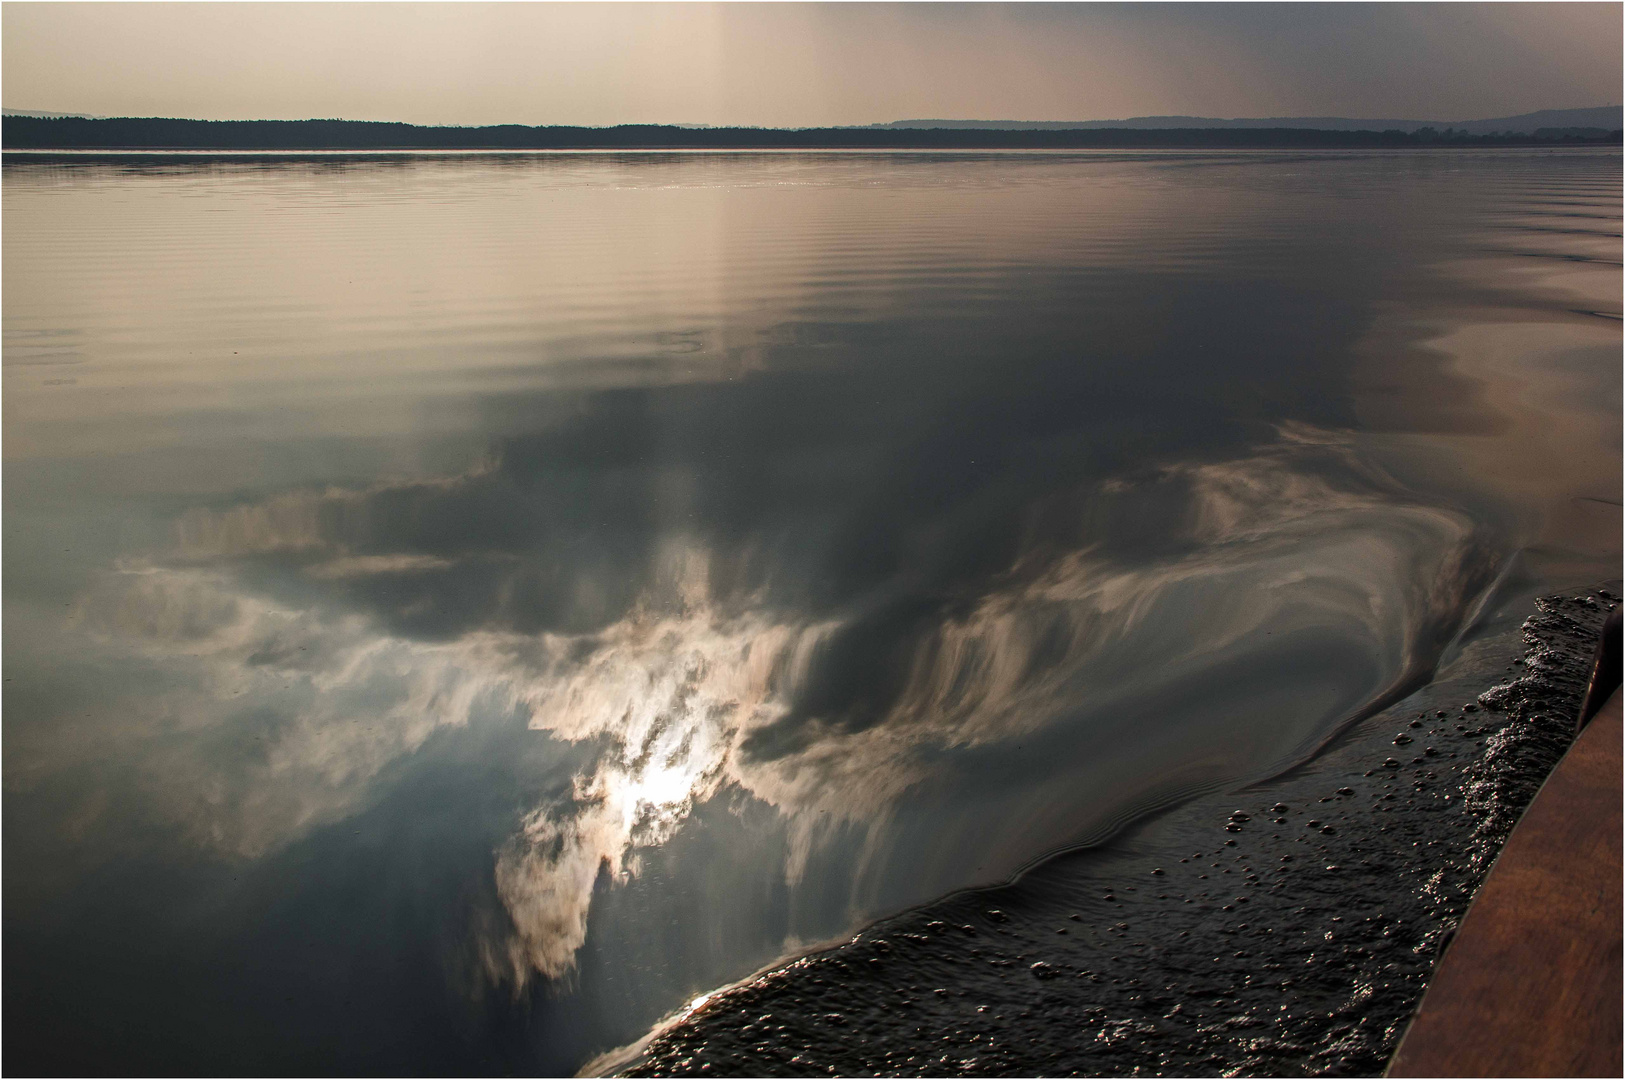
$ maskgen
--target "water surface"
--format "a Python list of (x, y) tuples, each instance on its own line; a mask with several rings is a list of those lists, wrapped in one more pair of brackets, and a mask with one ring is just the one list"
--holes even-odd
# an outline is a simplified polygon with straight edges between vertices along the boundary
[(52, 1070), (568, 1072), (690, 999), (779, 956), (963, 886), (1001, 881), (1053, 850), (1101, 839), (1150, 809), (1266, 776), (1303, 759), (1353, 719), (1412, 690), (1509, 598), (1617, 575), (1620, 521), (1620, 159), (1617, 150), (1296, 154), (663, 154), (6, 160), (4, 182), (5, 831), (8, 1065)]

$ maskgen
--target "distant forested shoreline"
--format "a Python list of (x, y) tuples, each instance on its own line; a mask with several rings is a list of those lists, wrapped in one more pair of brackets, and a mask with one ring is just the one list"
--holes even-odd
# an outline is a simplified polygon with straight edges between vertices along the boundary
[(936, 149), (1365, 148), (1435, 146), (1491, 146), (1620, 145), (1623, 132), (1589, 128), (1548, 128), (1520, 135), (1476, 135), (1449, 129), (1424, 128), (1414, 132), (1279, 128), (1051, 129), (693, 128), (659, 125), (627, 125), (612, 127), (527, 126), (445, 127), (347, 120), (301, 120), (210, 121), (154, 118), (51, 118), (7, 116), (0, 123), (0, 147), (9, 150), (318, 150), (779, 149)]

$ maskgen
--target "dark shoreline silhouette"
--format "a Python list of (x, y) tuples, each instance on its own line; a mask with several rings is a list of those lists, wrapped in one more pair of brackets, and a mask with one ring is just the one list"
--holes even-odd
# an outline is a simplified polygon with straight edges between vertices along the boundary
[(0, 146), (9, 150), (429, 150), (664, 149), (1100, 149), (1184, 148), (1207, 149), (1289, 148), (1320, 149), (1437, 146), (1487, 146), (1621, 145), (1623, 132), (1589, 128), (1542, 129), (1531, 135), (1475, 135), (1453, 129), (1358, 131), (1288, 128), (1041, 129), (1029, 130), (922, 128), (888, 129), (816, 128), (688, 128), (660, 125), (627, 125), (603, 128), (552, 126), (427, 127), (400, 123), (335, 120), (210, 121), (154, 118), (48, 118), (8, 116), (0, 124)]

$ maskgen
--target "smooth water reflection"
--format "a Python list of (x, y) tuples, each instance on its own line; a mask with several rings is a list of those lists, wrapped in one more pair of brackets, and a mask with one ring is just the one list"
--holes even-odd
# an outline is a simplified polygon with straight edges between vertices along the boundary
[(1443, 152), (1354, 155), (582, 155), (233, 162), (7, 163), (5, 176), (6, 996), (11, 1053), (43, 1067), (430, 1071), (569, 1070), (718, 983), (898, 907), (1011, 874), (1050, 850), (1103, 837), (1136, 813), (1296, 762), (1363, 710), (1419, 683), (1483, 604), (1511, 591), (1614, 574), (1619, 554), (1619, 154)]

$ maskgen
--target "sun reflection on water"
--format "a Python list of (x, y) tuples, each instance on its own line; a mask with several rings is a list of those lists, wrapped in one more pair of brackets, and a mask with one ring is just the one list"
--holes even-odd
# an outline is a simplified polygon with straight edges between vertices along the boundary
[[(1243, 459), (1184, 468), (1176, 480), (1191, 497), (1189, 527), (1200, 546), (1130, 565), (1089, 549), (1033, 556), (918, 641), (897, 694), (852, 728), (793, 712), (824, 646), (846, 623), (771, 607), (761, 595), (717, 595), (703, 544), (673, 542), (659, 561), (650, 595), (625, 617), (588, 634), (474, 632), (454, 641), (421, 642), (368, 620), (267, 600), (228, 568), (238, 548), (290, 550), (327, 567), (335, 547), (314, 523), (366, 509), (373, 492), (324, 491), (187, 519), (188, 565), (124, 568), (83, 604), (83, 623), (104, 642), (198, 668), (199, 700), (155, 703), (203, 728), (228, 692), (242, 701), (296, 682), (310, 688), (265, 746), (262, 759), (188, 761), (195, 782), (174, 789), (232, 793), (184, 809), (198, 836), (243, 854), (255, 855), (356, 810), (379, 770), (420, 747), (438, 727), (466, 725), (480, 709), (526, 714), (530, 728), (591, 749), (592, 758), (565, 789), (531, 807), (495, 854), (494, 881), (508, 924), (478, 944), (489, 977), (521, 987), (535, 976), (558, 980), (574, 969), (598, 881), (623, 883), (640, 873), (642, 853), (669, 841), (699, 807), (728, 786), (774, 809), (785, 823), (785, 882), (799, 883), (813, 848), (836, 826), (885, 822), (908, 790), (942, 768), (943, 755), (996, 744), (1115, 708), (1175, 678), (1197, 681), (1263, 645), (1264, 628), (1333, 627), (1346, 646), (1369, 655), (1381, 680), (1405, 677), (1438, 621), (1463, 602), (1453, 590), (1409, 583), (1459, 581), (1465, 596), (1475, 589), (1473, 525), (1457, 513), (1407, 502), (1384, 478), (1360, 471), (1342, 436), (1296, 428)], [(383, 557), (349, 568), (355, 574), (399, 572), (395, 562)], [(793, 736), (760, 753), (752, 739), (789, 725)], [(470, 479), (436, 481), (436, 496)]]

